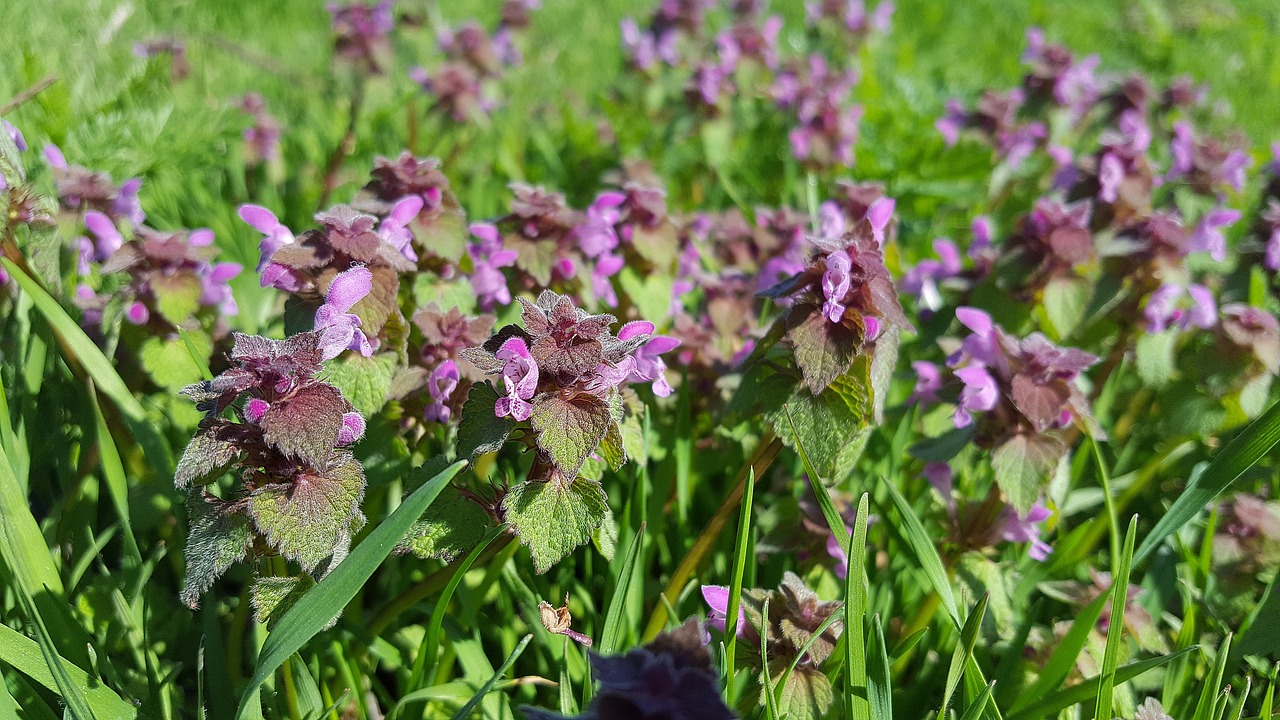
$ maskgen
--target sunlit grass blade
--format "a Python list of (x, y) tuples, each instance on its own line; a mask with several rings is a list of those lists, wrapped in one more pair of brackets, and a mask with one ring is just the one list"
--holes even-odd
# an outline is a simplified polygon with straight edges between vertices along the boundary
[(29, 626), (34, 630), (40, 653), (53, 680), (56, 691), (60, 696), (65, 707), (66, 715), (75, 720), (94, 720), (95, 716), (85, 696), (85, 686), (75, 681), (69, 671), (69, 663), (59, 655), (47, 628), (37, 608), (33, 599), (22, 585), (18, 584), (15, 589), (19, 603), (27, 619)]
[(612, 654), (620, 644), (623, 627), (623, 615), (635, 573), (635, 565), (641, 554), (646, 526), (642, 521), (622, 560), (618, 582), (606, 612), (603, 629), (600, 637), (599, 651), (604, 655)]
[(779, 720), (779, 713), (774, 688), (769, 671), (767, 618), (769, 618), (769, 603), (767, 599), (763, 602), (761, 611), (762, 623), (758, 629), (760, 640), (761, 664), (761, 678), (763, 686), (762, 690), (765, 700), (766, 719), (771, 720)]
[(72, 356), (73, 365), (78, 364), (94, 380), (95, 386), (105, 394), (121, 412), (134, 435), (161, 476), (171, 475), (174, 467), (174, 459), (168, 442), (152, 424), (145, 411), (116, 371), (112, 363), (56, 301), (33, 279), (7, 258), (0, 258), (0, 264), (9, 272), (62, 341), (64, 350)]
[(961, 717), (961, 720), (979, 720), (990, 701), (997, 681), (993, 681), (987, 685), (985, 689), (966, 709), (964, 713)]
[(453, 720), (465, 720), (471, 717), (471, 713), (476, 707), (501, 679), (504, 674), (509, 670), (516, 660), (524, 651), (533, 638), (533, 634), (526, 634), (511, 653), (493, 675), (468, 702), (453, 715)]
[(1280, 676), (1280, 662), (1273, 666), (1263, 698), (1261, 709), (1259, 714), (1261, 718), (1268, 720), (1272, 717), (1276, 691), (1277, 677)]
[(908, 545), (928, 577), (944, 608), (958, 628), (962, 627), (952, 587), (934, 543), (908, 502), (891, 482), (885, 482), (886, 486), (902, 520), (900, 528)]
[(178, 331), (191, 358), (196, 367), (200, 371), (202, 379), (211, 380), (213, 376), (212, 372), (206, 360), (196, 346), (189, 333), (183, 328), (179, 327)]
[[(409, 687), (416, 689), (420, 688), (423, 681), (432, 677), (439, 651), (443, 619), (455, 591), (476, 560), (494, 540), (507, 531), (509, 524), (504, 524), (493, 529), (473, 548), (459, 565), (436, 601), (413, 668)], [(401, 705), (397, 705), (390, 714), (393, 718)]]
[(916, 631), (900, 641), (890, 653), (891, 660), (896, 661), (911, 651), (929, 632), (929, 628), (926, 627)]
[[(38, 642), (6, 626), (0, 624), (0, 662), (27, 676), (40, 685), (54, 692), (60, 692), (54, 676)], [(88, 706), (97, 720), (131, 719), (137, 717), (137, 709), (95, 678), (91, 678), (87, 673), (63, 658), (59, 658), (61, 667), (72, 684), (79, 688)]]
[[(869, 720), (870, 710), (866, 694), (867, 688), (866, 644), (864, 629), (866, 611), (865, 562), (869, 507), (869, 494), (863, 493), (859, 500), (853, 531), (847, 551), (847, 563), (845, 583), (844, 634), (846, 668), (845, 677), (845, 695), (852, 720)], [(923, 636), (923, 630), (915, 635), (914, 641), (919, 641)]]
[(91, 390), (89, 395), (95, 418), (97, 438), (101, 460), (100, 464), (103, 478), (120, 521), (125, 549), (125, 568), (138, 569), (143, 562), (133, 530), (130, 513), (128, 494), (128, 483), (122, 461), (95, 395)]
[(1014, 704), (1013, 711), (1015, 713), (1031, 705), (1037, 698), (1041, 698), (1058, 689), (1070, 674), (1092, 631), (1095, 627), (1103, 609), (1110, 600), (1112, 591), (1108, 589), (1090, 602), (1079, 611), (1066, 634), (1057, 644), (1037, 679), (1021, 696), (1020, 700)]
[(893, 720), (889, 660), (880, 616), (876, 614), (871, 621), (871, 635), (869, 640), (867, 656), (867, 692), (870, 716), (874, 720)]
[(842, 614), (832, 613), (811, 633), (809, 638), (798, 650), (776, 684), (776, 689), (780, 692), (787, 686), (787, 682), (802, 658), (806, 656), (813, 645), (827, 630), (830, 626), (843, 619)]
[(944, 690), (941, 708), (937, 717), (946, 717), (949, 704), (953, 695), (959, 684), (962, 674), (972, 655), (990, 597), (989, 593), (984, 593), (968, 616), (962, 629), (960, 639), (953, 653)]
[[(1095, 676), (1080, 683), (1033, 700), (1030, 706), (1011, 713), (1007, 716), (1007, 720), (1026, 720), (1054, 715), (1066, 709), (1096, 699), (1101, 676)], [(1197, 645), (1167, 654), (1130, 663), (1120, 667), (1115, 671), (1114, 680), (1116, 684), (1126, 682), (1195, 650)]]
[(1113, 696), (1119, 657), (1123, 640), (1125, 606), (1128, 601), (1128, 593), (1130, 574), (1137, 529), (1138, 516), (1134, 515), (1131, 519), (1125, 538), (1123, 550), (1119, 557), (1119, 565), (1112, 574), (1111, 611), (1102, 668), (1095, 707), (1095, 718), (1112, 718)]
[(1193, 475), (1186, 488), (1139, 546), (1134, 562), (1139, 565), (1149, 558), (1166, 538), (1190, 521), (1240, 477), (1246, 471), (1269, 453), (1280, 441), (1280, 403), (1277, 403), (1246, 427), (1199, 472)]
[(0, 527), (7, 557), (11, 560), (11, 573), (31, 592), (36, 592), (45, 587), (59, 596), (63, 591), (63, 584), (54, 562), (54, 558), (31, 511), (27, 498), (14, 475), (7, 453), (0, 448)]
[(1234, 634), (1228, 632), (1218, 649), (1213, 668), (1210, 674), (1203, 679), (1201, 693), (1190, 720), (1213, 720), (1215, 716), (1215, 710), (1221, 690), (1228, 658)]
[(810, 486), (816, 497), (820, 509), (833, 535), (842, 546), (846, 545), (850, 534), (843, 520), (835, 506), (821, 477), (813, 467), (803, 441), (799, 435), (789, 406), (784, 405), (790, 431), (794, 440), (796, 448), (809, 479)]
[(1236, 696), (1235, 702), (1230, 705), (1230, 709), (1224, 716), (1226, 720), (1243, 720), (1245, 702), (1252, 687), (1252, 677), (1246, 677), (1244, 689)]
[(255, 670), (241, 698), (236, 718), (245, 717), (251, 706), (257, 708), (259, 690), (264, 682), (288, 658), (332, 620), (355, 595), (413, 524), (459, 471), (466, 465), (466, 461), (457, 461), (413, 492), (336, 567), (282, 616), (262, 647)]
[(728, 601), (726, 608), (725, 631), (726, 642), (724, 664), (726, 700), (731, 703), (735, 672), (734, 666), (737, 642), (738, 616), (749, 544), (755, 481), (753, 469), (749, 474), (741, 507), (737, 540)]

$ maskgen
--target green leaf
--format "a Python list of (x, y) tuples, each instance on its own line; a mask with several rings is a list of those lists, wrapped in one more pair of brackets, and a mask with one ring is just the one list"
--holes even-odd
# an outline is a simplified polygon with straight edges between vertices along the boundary
[(182, 324), (198, 310), (203, 289), (200, 278), (190, 272), (180, 272), (170, 275), (156, 274), (151, 279), (150, 284), (155, 296), (157, 309), (164, 318), (174, 325)]
[(532, 633), (524, 636), (513, 651), (489, 679), (469, 701), (453, 715), (453, 720), (467, 720), (480, 702), (494, 687), (504, 674), (508, 671), (525, 649), (533, 638)]
[(942, 605), (958, 628), (962, 626), (951, 584), (931, 536), (926, 532), (921, 522), (901, 492), (891, 483), (885, 483), (893, 502), (902, 517), (900, 529), (909, 546), (938, 594)]
[(511, 522), (520, 541), (531, 551), (536, 572), (542, 573), (579, 546), (590, 541), (592, 533), (604, 520), (607, 508), (605, 493), (599, 483), (580, 479), (572, 482), (525, 482), (513, 487), (502, 501), (506, 519)]
[[(40, 645), (35, 641), (4, 625), (0, 625), (0, 662), (27, 676), (40, 685), (60, 695), (62, 691), (50, 668), (49, 659), (44, 656)], [(95, 677), (91, 676), (65, 659), (57, 656), (53, 661), (60, 665), (73, 686), (79, 690), (93, 716), (99, 720), (130, 720), (138, 716), (137, 708), (125, 700)]]
[(336, 438), (342, 426), (345, 407), (341, 393), (336, 387), (322, 383), (316, 383), (299, 388), (290, 397), (272, 402), (260, 422), (266, 441), (284, 453), (309, 462), (312, 466), (323, 467), (336, 442)]
[[(814, 312), (789, 330), (788, 336), (793, 344), (796, 363), (802, 371), (806, 384), (813, 395), (819, 395), (837, 378), (849, 371), (862, 346), (863, 329), (851, 330), (842, 324), (832, 323), (821, 312)], [(864, 393), (870, 397), (869, 382)]]
[(1214, 713), (1216, 702), (1222, 695), (1222, 684), (1234, 634), (1228, 631), (1217, 651), (1213, 668), (1210, 674), (1201, 681), (1201, 692), (1191, 720), (1216, 720), (1220, 717), (1220, 713)]
[(1156, 550), (1164, 539), (1190, 521), (1247, 470), (1269, 454), (1280, 440), (1280, 403), (1278, 403), (1242, 431), (1224, 448), (1215, 455), (1206, 467), (1194, 473), (1184, 492), (1145, 538), (1135, 557), (1135, 564), (1141, 564)]
[[(1006, 720), (1027, 720), (1054, 715), (1065, 709), (1088, 701), (1096, 696), (1100, 682), (1100, 676), (1095, 676), (1089, 679), (1048, 695), (1034, 699), (1031, 706), (1010, 714)], [(1115, 684), (1122, 684), (1197, 649), (1196, 645), (1158, 657), (1146, 659), (1127, 664), (1118, 668), (1115, 674)]]
[(179, 598), (194, 610), (198, 606), (200, 597), (232, 565), (245, 557), (252, 544), (249, 521), (243, 513), (227, 511), (221, 501), (206, 497), (203, 491), (195, 491), (188, 496), (186, 505), (190, 530), (185, 550), (186, 568), (183, 587)]
[[(628, 265), (620, 271), (617, 277), (622, 291), (638, 311), (641, 318), (662, 318), (668, 315), (671, 307), (672, 289), (674, 277), (670, 274), (657, 272), (646, 273), (642, 280), (640, 273)], [(635, 241), (638, 251), (641, 238)], [(669, 263), (671, 258), (664, 258)]]
[(977, 698), (967, 707), (961, 720), (979, 720), (990, 701), (993, 690), (995, 685), (995, 681), (987, 685), (982, 694)]
[(1020, 700), (1013, 706), (1013, 714), (1017, 713), (1028, 707), (1037, 700), (1058, 689), (1071, 673), (1111, 595), (1110, 588), (1086, 605), (1078, 612), (1066, 634), (1057, 644), (1033, 685), (1021, 694)]
[(939, 718), (947, 716), (947, 710), (954, 692), (959, 685), (962, 673), (972, 656), (973, 652), (989, 600), (989, 595), (984, 594), (966, 620), (961, 632), (960, 642), (955, 646), (948, 672), (942, 702), (942, 707), (938, 714)]
[(640, 556), (646, 525), (642, 523), (621, 561), (617, 582), (606, 612), (598, 650), (602, 655), (609, 655), (616, 651), (621, 642), (624, 610), (633, 577), (637, 560)]
[(581, 392), (568, 396), (558, 391), (550, 391), (533, 398), (530, 422), (537, 435), (537, 446), (549, 455), (567, 480), (574, 479), (585, 460), (593, 454), (613, 422), (608, 404), (594, 394)]
[(55, 300), (46, 293), (33, 279), (7, 258), (0, 257), (0, 264), (30, 297), (33, 303), (61, 339), (65, 349), (93, 379), (96, 387), (106, 395), (121, 412), (135, 437), (159, 474), (167, 476), (173, 471), (173, 457), (168, 443), (116, 371), (113, 364)]
[(820, 720), (826, 717), (834, 700), (834, 693), (830, 682), (824, 673), (816, 668), (805, 666), (788, 675), (779, 689), (778, 711), (792, 720)]
[(1042, 305), (1050, 327), (1052, 340), (1059, 341), (1070, 336), (1083, 319), (1092, 297), (1093, 289), (1092, 285), (1087, 279), (1071, 276), (1059, 276), (1049, 281), (1043, 290)]
[(471, 458), (477, 455), (496, 451), (500, 449), (516, 425), (515, 421), (509, 417), (498, 418), (495, 414), (495, 406), (499, 397), (490, 382), (486, 381), (473, 384), (463, 409), (457, 436), (457, 455), (461, 458)]
[[(157, 385), (174, 392), (202, 379), (200, 367), (194, 362), (185, 342), (180, 338), (166, 339), (151, 337), (144, 340), (138, 351), (143, 368)], [(193, 337), (193, 341), (202, 344), (206, 355), (209, 351), (208, 337), (201, 334), (198, 339)]]
[[(765, 417), (785, 444), (795, 449), (797, 437), (802, 438), (814, 470), (828, 482), (839, 482), (849, 472), (859, 456), (869, 436), (868, 429), (871, 419), (869, 360), (864, 356), (859, 356), (848, 373), (839, 377), (820, 395), (814, 396), (805, 388), (796, 389), (785, 404), (790, 413), (790, 421), (782, 406), (766, 410)], [(787, 429), (792, 422), (796, 428), (794, 434)]]
[(397, 359), (394, 353), (379, 353), (367, 358), (353, 352), (344, 354), (326, 364), (324, 379), (339, 389), (354, 408), (367, 418), (373, 416), (385, 406), (392, 379), (396, 369)]
[(396, 547), (396, 553), (411, 552), (422, 559), (437, 558), (449, 562), (472, 549), (490, 529), (491, 521), (487, 513), (476, 503), (463, 496), (456, 487), (450, 486), (445, 489), (420, 520), (413, 525)]
[(869, 517), (869, 493), (863, 493), (859, 500), (853, 531), (846, 553), (848, 562), (845, 581), (845, 626), (846, 694), (850, 705), (849, 709), (851, 720), (869, 720), (870, 710), (867, 698), (867, 668), (865, 634), (864, 630), (867, 600), (866, 575), (866, 545)]
[(1067, 449), (1065, 444), (1054, 435), (1018, 434), (1007, 440), (995, 449), (992, 458), (992, 465), (997, 483), (1008, 501), (1022, 516), (1029, 512), (1047, 484), (1058, 462)]
[(337, 453), (324, 472), (299, 476), (292, 487), (266, 486), (249, 497), (247, 508), (254, 525), (267, 541), (287, 558), (296, 561), (309, 573), (331, 556), (344, 554), (351, 540), (352, 530), (364, 492), (365, 481), (361, 465), (347, 453)]
[(1136, 341), (1135, 348), (1136, 367), (1138, 376), (1147, 386), (1159, 386), (1168, 382), (1176, 371), (1174, 351), (1179, 331), (1174, 328), (1158, 333), (1145, 333)]
[[(267, 576), (256, 578), (252, 586), (250, 599), (254, 612), (254, 617), (258, 622), (267, 624), (268, 628), (274, 627), (276, 621), (302, 598), (316, 584), (309, 574), (298, 576)], [(336, 615), (326, 628), (330, 626), (337, 620)]]
[(282, 617), (263, 645), (254, 673), (242, 696), (236, 717), (244, 718), (250, 706), (258, 703), (258, 692), (264, 682), (283, 662), (332, 621), (356, 594), (390, 552), (412, 523), (419, 518), (454, 476), (467, 464), (460, 460), (444, 470), (414, 492), (376, 528), (335, 568)]
[(620, 423), (614, 422), (609, 425), (605, 436), (598, 447), (598, 453), (607, 463), (610, 469), (616, 472), (626, 463), (628, 458)]
[(218, 425), (208, 428), (201, 428), (195, 433), (185, 449), (179, 461), (175, 473), (174, 480), (176, 488), (183, 489), (193, 486), (201, 486), (210, 484), (225, 474), (239, 454), (239, 450), (234, 443), (220, 439), (217, 434)]

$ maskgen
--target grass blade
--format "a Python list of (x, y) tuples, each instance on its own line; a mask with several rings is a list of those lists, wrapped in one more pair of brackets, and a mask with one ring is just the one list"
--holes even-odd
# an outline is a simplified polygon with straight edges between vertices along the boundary
[(760, 640), (762, 670), (761, 675), (763, 686), (762, 691), (766, 700), (766, 717), (770, 720), (778, 720), (779, 716), (774, 687), (770, 676), (768, 656), (768, 633), (769, 603), (767, 599), (763, 602), (761, 615), (762, 619), (761, 625), (758, 629)]
[(948, 672), (941, 708), (938, 714), (939, 719), (946, 717), (951, 698), (959, 683), (963, 672), (971, 657), (990, 597), (989, 593), (984, 593), (969, 615), (962, 629), (960, 640), (955, 648)]
[(994, 681), (987, 685), (983, 693), (970, 704), (961, 717), (961, 720), (979, 720), (987, 706), (991, 698), (996, 682)]
[(412, 525), (458, 472), (466, 465), (466, 461), (457, 461), (417, 489), (336, 567), (284, 614), (262, 647), (255, 670), (242, 696), (236, 717), (244, 718), (250, 707), (258, 705), (258, 693), (263, 683), (295, 652), (334, 618), (355, 595)]
[[(866, 547), (869, 507), (869, 495), (864, 492), (859, 501), (854, 527), (847, 553), (847, 565), (845, 583), (844, 633), (846, 669), (845, 695), (852, 720), (870, 720), (870, 711), (867, 695), (866, 643), (864, 629), (867, 602), (865, 580)], [(915, 635), (914, 642), (924, 636), (922, 631)]]
[(178, 331), (191, 358), (196, 367), (200, 372), (203, 379), (212, 381), (213, 375), (206, 360), (197, 348), (189, 333), (183, 328), (179, 327)]
[(174, 459), (168, 442), (152, 424), (145, 411), (116, 371), (112, 363), (57, 302), (32, 278), (7, 258), (0, 258), (0, 263), (18, 283), (60, 339), (64, 350), (93, 379), (95, 386), (107, 396), (120, 411), (132, 432), (161, 476), (171, 475), (174, 468)]
[[(1101, 679), (1100, 675), (1040, 698), (1030, 707), (1010, 713), (1007, 720), (1029, 720), (1056, 714), (1067, 708), (1086, 702), (1091, 698), (1096, 698)], [(1118, 668), (1114, 675), (1114, 683), (1119, 684), (1133, 679), (1151, 670), (1192, 652), (1198, 646), (1193, 646), (1161, 656), (1130, 663)]]
[(902, 519), (901, 529), (910, 548), (931, 582), (940, 599), (942, 605), (958, 628), (962, 626), (952, 588), (940, 557), (932, 540), (908, 502), (893, 484), (887, 482), (885, 484)]
[[(66, 714), (75, 720), (95, 720), (95, 715), (88, 705), (84, 692), (85, 687), (75, 682), (68, 670), (69, 663), (58, 654), (49, 631), (26, 588), (19, 584), (16, 589), (18, 600), (30, 625), (34, 630), (41, 655), (53, 679), (56, 692), (60, 695), (65, 706)], [(7, 555), (5, 560), (12, 560)]]
[(867, 656), (867, 692), (870, 716), (874, 720), (892, 720), (892, 708), (889, 661), (880, 615), (876, 614), (871, 623), (871, 635)]
[(533, 634), (526, 634), (513, 651), (491, 677), (469, 701), (453, 715), (453, 720), (465, 720), (470, 717), (472, 712), (485, 696), (490, 692), (523, 652), (533, 638)]
[(1228, 633), (1218, 649), (1212, 673), (1204, 678), (1201, 693), (1191, 720), (1212, 720), (1221, 689), (1230, 648), (1233, 638), (1233, 633)]
[(1068, 631), (1054, 650), (1035, 683), (1022, 694), (1022, 699), (1013, 705), (1014, 714), (1031, 705), (1037, 698), (1042, 698), (1059, 688), (1069, 675), (1074, 666), (1101, 614), (1111, 596), (1111, 590), (1108, 589), (1080, 610)]
[[(4, 625), (0, 625), (0, 661), (33, 680), (40, 685), (54, 692), (61, 692), (39, 643)], [(58, 657), (59, 663), (71, 683), (80, 690), (93, 715), (100, 720), (130, 720), (137, 717), (137, 709), (99, 681), (63, 658)]]
[(600, 641), (599, 652), (606, 655), (612, 654), (619, 647), (623, 625), (623, 614), (632, 581), (635, 574), (635, 564), (642, 548), (646, 524), (642, 522), (627, 550), (622, 560), (618, 584), (607, 610)]
[(1203, 470), (1193, 475), (1185, 490), (1147, 536), (1137, 551), (1134, 563), (1141, 564), (1157, 549), (1164, 539), (1190, 521), (1246, 471), (1269, 453), (1280, 441), (1280, 402), (1251, 423), (1224, 448), (1216, 454)]
[(125, 549), (125, 568), (130, 569), (141, 568), (143, 562), (137, 542), (132, 528), (128, 496), (128, 484), (121, 458), (95, 395), (91, 390), (89, 395), (95, 418), (98, 445), (101, 457), (101, 471), (113, 504), (120, 520)]
[(735, 660), (739, 610), (741, 603), (741, 594), (749, 544), (755, 481), (754, 469), (749, 474), (744, 493), (739, 522), (739, 526), (733, 570), (726, 609), (725, 630), (726, 646), (724, 664), (726, 701), (732, 702), (731, 695), (733, 690), (735, 671), (734, 664)]
[(1131, 519), (1126, 535), (1119, 566), (1113, 576), (1111, 598), (1111, 612), (1101, 673), (1095, 707), (1095, 718), (1112, 718), (1114, 688), (1124, 628), (1123, 617), (1128, 598), (1128, 588), (1137, 528), (1138, 517), (1134, 515)]

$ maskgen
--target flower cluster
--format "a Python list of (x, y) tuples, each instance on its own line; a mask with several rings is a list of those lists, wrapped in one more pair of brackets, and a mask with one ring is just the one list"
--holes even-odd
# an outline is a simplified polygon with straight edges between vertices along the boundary
[[(204, 415), (175, 472), (175, 485), (188, 492), (191, 529), (187, 553), (187, 580), (181, 598), (194, 608), (201, 596), (230, 565), (244, 558), (255, 546), (255, 537), (309, 573), (322, 575), (345, 556), (354, 531), (364, 522), (359, 507), (366, 483), (361, 465), (346, 448), (362, 437), (366, 423), (337, 388), (318, 379), (331, 329), (278, 340), (237, 334), (229, 358), (230, 368), (213, 379), (189, 386), (182, 391)], [(238, 478), (233, 494), (222, 498), (210, 492), (219, 478), (232, 471)], [(271, 615), (258, 605), (259, 617)]]
[(245, 95), (236, 106), (252, 118), (252, 124), (243, 131), (243, 138), (245, 142), (245, 164), (251, 167), (280, 161), (280, 142), (281, 128), (276, 118), (268, 112), (265, 99), (258, 93), (252, 92)]
[(803, 63), (795, 63), (779, 73), (772, 89), (773, 96), (779, 107), (793, 112), (799, 124), (788, 135), (792, 152), (796, 159), (816, 167), (852, 166), (854, 162), (853, 147), (857, 140), (858, 124), (862, 111), (860, 107), (849, 104), (848, 99), (858, 77), (852, 69), (833, 71), (824, 55), (813, 54)]
[(390, 34), (395, 26), (391, 0), (380, 0), (373, 5), (361, 0), (355, 0), (347, 4), (331, 3), (325, 7), (331, 16), (336, 55), (368, 73), (380, 74), (387, 63), (390, 52)]

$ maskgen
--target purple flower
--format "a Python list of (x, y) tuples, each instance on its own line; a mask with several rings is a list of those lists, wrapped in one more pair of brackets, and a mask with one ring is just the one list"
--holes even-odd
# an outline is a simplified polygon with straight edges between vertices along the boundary
[(244, 412), (245, 419), (252, 423), (260, 423), (262, 419), (270, 408), (270, 404), (265, 400), (261, 398), (251, 398), (245, 403)]
[(1105, 153), (1100, 161), (1098, 179), (1100, 188), (1098, 194), (1099, 199), (1108, 203), (1115, 203), (1118, 195), (1118, 189), (1125, 176), (1125, 169), (1122, 160), (1113, 153)]
[(417, 216), (424, 206), (424, 201), (422, 197), (414, 195), (409, 195), (397, 202), (388, 215), (384, 218), (379, 227), (377, 234), (401, 253), (404, 257), (413, 262), (417, 262), (418, 257), (412, 246), (413, 234), (407, 227)]
[(1226, 241), (1222, 229), (1235, 223), (1242, 216), (1239, 211), (1226, 208), (1218, 208), (1208, 212), (1197, 225), (1191, 238), (1190, 247), (1192, 252), (1203, 251), (1208, 252), (1215, 261), (1224, 262), (1226, 255)]
[(993, 227), (991, 219), (986, 216), (978, 216), (971, 223), (972, 240), (966, 254), (970, 259), (979, 260), (992, 247)]
[(451, 359), (445, 361), (435, 368), (428, 379), (427, 388), (432, 401), (425, 410), (424, 417), (426, 421), (448, 423), (451, 417), (451, 410), (448, 403), (460, 380), (460, 376), (456, 363)]
[(573, 231), (583, 254), (592, 259), (617, 248), (620, 240), (614, 227), (622, 220), (620, 207), (626, 200), (626, 194), (610, 190), (600, 194), (586, 211), (586, 220)]
[(881, 197), (874, 201), (867, 209), (865, 218), (871, 225), (874, 238), (879, 245), (883, 246), (885, 235), (885, 231), (892, 217), (896, 204), (895, 199), (888, 197)]
[(955, 368), (965, 356), (982, 365), (996, 365), (1002, 363), (1002, 355), (997, 335), (990, 315), (979, 309), (965, 306), (956, 309), (956, 318), (973, 333), (965, 338), (960, 351), (947, 358), (947, 365)]
[[(611, 277), (621, 271), (625, 263), (621, 256), (606, 252), (597, 258), (591, 272), (592, 286), (592, 293), (595, 299), (602, 301), (607, 307), (616, 307), (618, 303), (618, 298), (610, 280)], [(572, 275), (571, 268), (566, 275)]]
[(921, 473), (935, 490), (939, 492), (943, 497), (948, 499), (949, 503), (955, 503), (952, 497), (953, 489), (953, 475), (949, 465), (944, 462), (927, 462)]
[(1172, 179), (1187, 174), (1192, 170), (1194, 162), (1195, 141), (1191, 126), (1185, 121), (1174, 122), (1173, 129), (1174, 136), (1171, 140), (1170, 145), (1172, 160), (1167, 178)]
[[(729, 588), (725, 586), (703, 585), (701, 591), (703, 597), (709, 608), (708, 614), (707, 625), (722, 633), (726, 632), (726, 625), (729, 600)], [(744, 607), (740, 602), (736, 626), (736, 635), (740, 638), (747, 638), (748, 625)]]
[(634, 321), (623, 326), (617, 334), (618, 340), (625, 341), (644, 335), (652, 336), (633, 353), (634, 365), (626, 381), (633, 383), (650, 382), (654, 394), (660, 397), (668, 397), (673, 391), (665, 377), (666, 364), (660, 356), (673, 350), (680, 345), (680, 341), (674, 338), (660, 335), (653, 335), (655, 328), (652, 323), (645, 321)]
[(938, 401), (937, 392), (942, 386), (940, 370), (937, 365), (926, 361), (913, 361), (912, 367), (916, 374), (916, 382), (909, 402), (934, 403)]
[(653, 66), (657, 59), (657, 51), (653, 35), (642, 31), (634, 19), (629, 17), (622, 19), (620, 25), (623, 50), (632, 65), (640, 70), (647, 70)]
[(320, 336), (319, 345), (325, 360), (337, 357), (343, 350), (350, 349), (356, 350), (366, 357), (372, 356), (373, 347), (370, 341), (359, 328), (361, 324), (359, 317), (349, 312), (354, 305), (371, 292), (373, 276), (369, 268), (357, 266), (338, 274), (331, 283), (324, 303), (316, 312), (314, 329)]
[(984, 365), (971, 365), (954, 371), (955, 376), (965, 385), (959, 396), (959, 404), (953, 416), (953, 422), (956, 428), (963, 428), (972, 423), (971, 411), (988, 411), (994, 409), (999, 399), (999, 389), (995, 380)]
[(145, 304), (136, 300), (128, 308), (125, 313), (125, 319), (132, 324), (137, 325), (142, 325), (147, 323), (150, 315), (149, 310)]
[(23, 135), (19, 129), (7, 120), (0, 120), (0, 124), (20, 152), (26, 151), (28, 147)]
[(1050, 517), (1052, 513), (1040, 503), (1036, 503), (1025, 516), (1020, 517), (1012, 506), (1006, 506), (1002, 513), (1003, 525), (1001, 536), (1006, 541), (1018, 543), (1029, 542), (1031, 546), (1028, 553), (1033, 560), (1042, 561), (1047, 559), (1052, 552), (1052, 547), (1040, 539), (1040, 531), (1039, 524)]
[[(1193, 284), (1185, 288), (1178, 284), (1166, 283), (1157, 288), (1148, 298), (1143, 311), (1147, 324), (1147, 331), (1153, 333), (1163, 332), (1172, 325), (1184, 330), (1194, 327), (1208, 329), (1214, 326), (1217, 320), (1217, 307), (1211, 291), (1203, 285)], [(1186, 310), (1179, 306), (1179, 301), (1185, 296), (1191, 300), (1191, 307)]]
[(935, 122), (935, 127), (943, 137), (947, 147), (955, 145), (959, 138), (959, 132), (969, 124), (969, 113), (959, 100), (953, 99), (947, 101), (945, 115)]
[(930, 310), (936, 310), (942, 306), (942, 300), (938, 288), (940, 282), (961, 274), (962, 266), (958, 249), (950, 239), (942, 238), (934, 241), (933, 248), (939, 259), (929, 259), (923, 260), (906, 273), (901, 283), (903, 291), (919, 297), (924, 307)]
[(298, 279), (289, 267), (271, 261), (271, 257), (281, 248), (296, 241), (293, 232), (279, 221), (275, 214), (261, 206), (247, 204), (240, 207), (238, 213), (241, 219), (264, 235), (259, 247), (261, 257), (257, 269), (261, 277), (260, 284), (264, 287), (273, 287), (290, 292), (295, 292), (301, 289)]
[(846, 231), (846, 220), (838, 204), (834, 200), (823, 201), (819, 207), (819, 233), (823, 238), (836, 239), (842, 238)]
[[(829, 534), (826, 541), (825, 549), (829, 556), (836, 561), (834, 571), (838, 578), (843, 579), (847, 578), (848, 568), (848, 556), (837, 537), (833, 534)], [(852, 533), (852, 529), (847, 524), (845, 527), (847, 533)]]
[(364, 434), (366, 428), (366, 424), (362, 415), (357, 412), (347, 412), (342, 414), (342, 425), (338, 433), (336, 440), (336, 445), (348, 445), (357, 442)]
[(84, 222), (86, 227), (96, 240), (95, 247), (93, 253), (93, 259), (98, 262), (103, 262), (118, 250), (124, 243), (124, 238), (113, 223), (105, 214), (92, 210), (85, 213)]
[(826, 267), (822, 279), (822, 288), (825, 299), (822, 309), (822, 313), (830, 322), (837, 323), (842, 321), (846, 308), (842, 301), (850, 289), (852, 282), (851, 270), (852, 266), (851, 260), (846, 252), (841, 251), (833, 253), (827, 258)]
[(1273, 272), (1280, 272), (1280, 226), (1272, 230), (1266, 245), (1264, 257), (1264, 266)]
[(495, 415), (499, 417), (509, 416), (518, 421), (528, 420), (532, 412), (532, 405), (528, 402), (535, 393), (539, 376), (539, 370), (524, 340), (518, 337), (511, 337), (505, 341), (495, 356), (506, 363), (502, 371), (502, 375), (507, 395), (498, 399), (495, 406)]
[(506, 305), (511, 303), (511, 296), (506, 279), (499, 268), (514, 265), (518, 256), (517, 251), (504, 249), (501, 236), (496, 226), (488, 223), (473, 223), (470, 227), (470, 233), (481, 242), (470, 244), (468, 251), (472, 258), (474, 269), (470, 276), (470, 281), (477, 297), (480, 307), (485, 310), (491, 309), (496, 305)]
[[(202, 291), (201, 304), (207, 306), (217, 306), (222, 315), (230, 316), (238, 314), (238, 307), (228, 283), (232, 279), (238, 276), (244, 268), (238, 263), (219, 263), (206, 269), (201, 273)], [(191, 233), (191, 243), (195, 244), (196, 233)]]

